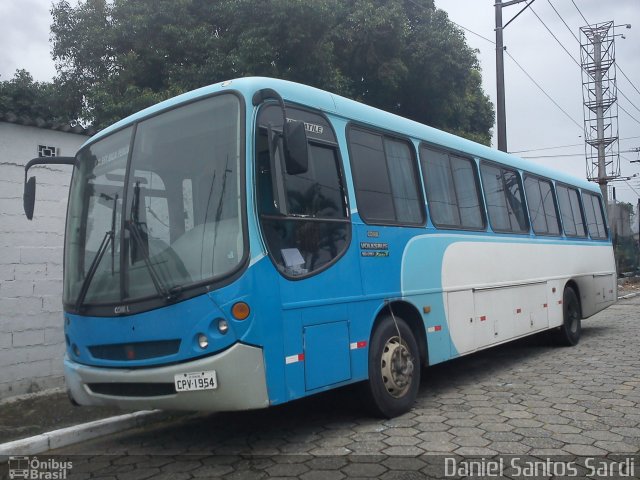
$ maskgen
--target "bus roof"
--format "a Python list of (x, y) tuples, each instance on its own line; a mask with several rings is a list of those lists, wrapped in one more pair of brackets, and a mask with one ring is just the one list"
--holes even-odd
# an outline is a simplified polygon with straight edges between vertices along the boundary
[(309, 86), (289, 81), (265, 77), (246, 77), (222, 82), (197, 89), (166, 100), (129, 116), (104, 129), (90, 139), (85, 144), (90, 143), (114, 131), (147, 117), (187, 102), (222, 91), (239, 91), (249, 100), (258, 89), (271, 88), (277, 91), (286, 101), (306, 106), (362, 124), (383, 129), (472, 156), (509, 165), (528, 172), (599, 193), (599, 188), (587, 180), (525, 160), (514, 155), (499, 151), (486, 146), (367, 105), (356, 101)]

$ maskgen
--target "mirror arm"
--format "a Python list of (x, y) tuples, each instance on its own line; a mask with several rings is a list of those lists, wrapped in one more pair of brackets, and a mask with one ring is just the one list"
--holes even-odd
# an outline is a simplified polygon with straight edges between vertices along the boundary
[(267, 135), (269, 147), (270, 167), (271, 173), (272, 191), (273, 198), (275, 202), (275, 206), (281, 215), (287, 215), (286, 195), (284, 193), (282, 169), (283, 168), (276, 150), (278, 139), (277, 133), (272, 130), (271, 124), (268, 124)]
[(281, 108), (283, 116), (283, 143), (284, 151), (287, 152), (287, 140), (285, 132), (285, 127), (287, 123), (287, 119), (286, 108), (284, 100), (280, 94), (275, 90), (270, 88), (266, 88), (257, 91), (252, 98), (252, 102), (254, 106), (258, 106), (266, 100), (271, 99), (277, 100)]
[(259, 90), (253, 95), (252, 102), (256, 107), (266, 100), (275, 99), (279, 104), (283, 117), (282, 135), (283, 143), (283, 151), (286, 169), (286, 172), (290, 174), (298, 174), (306, 172), (308, 168), (308, 157), (306, 127), (304, 122), (292, 120), (292, 124), (288, 121), (285, 103), (281, 95), (273, 89), (268, 88)]
[(27, 180), (28, 171), (32, 166), (45, 164), (48, 165), (76, 165), (76, 157), (38, 157), (29, 161), (25, 166), (25, 184)]

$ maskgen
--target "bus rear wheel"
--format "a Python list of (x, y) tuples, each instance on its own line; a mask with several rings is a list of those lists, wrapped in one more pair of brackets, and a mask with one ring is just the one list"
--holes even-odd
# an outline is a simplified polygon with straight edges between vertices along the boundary
[(371, 340), (368, 359), (369, 379), (364, 385), (365, 401), (372, 414), (383, 417), (392, 418), (409, 411), (416, 399), (420, 381), (420, 360), (418, 347), (413, 333), (405, 321), (399, 317), (385, 316), (377, 326)]
[(581, 334), (581, 312), (579, 300), (575, 292), (570, 286), (564, 289), (563, 300), (563, 324), (560, 328), (559, 341), (566, 346), (575, 346), (579, 342)]

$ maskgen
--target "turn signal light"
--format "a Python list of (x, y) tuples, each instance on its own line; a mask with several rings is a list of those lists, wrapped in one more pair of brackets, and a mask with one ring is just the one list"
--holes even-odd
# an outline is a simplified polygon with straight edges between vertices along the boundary
[(238, 320), (244, 320), (249, 317), (250, 312), (250, 308), (248, 304), (244, 302), (237, 302), (232, 306), (231, 312), (234, 318)]

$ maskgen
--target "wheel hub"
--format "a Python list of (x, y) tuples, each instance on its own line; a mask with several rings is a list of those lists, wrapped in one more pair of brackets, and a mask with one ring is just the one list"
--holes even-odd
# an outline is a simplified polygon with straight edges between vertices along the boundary
[(413, 375), (414, 367), (413, 357), (406, 345), (397, 337), (391, 337), (385, 345), (381, 359), (381, 371), (384, 384), (389, 394), (396, 398), (402, 397), (409, 389)]

